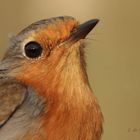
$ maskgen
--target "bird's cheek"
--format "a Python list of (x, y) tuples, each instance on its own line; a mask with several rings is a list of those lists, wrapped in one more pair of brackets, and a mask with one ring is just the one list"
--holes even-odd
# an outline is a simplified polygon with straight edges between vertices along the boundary
[(19, 69), (15, 77), (17, 77), (15, 78), (26, 84), (30, 84), (36, 81), (37, 81), (37, 77), (39, 76), (39, 69), (41, 69), (41, 66), (39, 66), (35, 64), (27, 64), (25, 65), (21, 68)]

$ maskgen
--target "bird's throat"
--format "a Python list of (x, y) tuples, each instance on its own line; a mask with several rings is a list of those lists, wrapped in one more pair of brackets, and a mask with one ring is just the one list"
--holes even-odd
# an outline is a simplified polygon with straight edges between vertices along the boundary
[[(62, 57), (59, 61), (59, 62), (54, 69), (50, 71), (46, 78), (46, 81), (44, 85), (45, 87), (43, 88), (48, 90), (46, 91), (45, 91), (48, 96), (48, 98), (51, 98), (51, 102), (53, 100), (57, 100), (61, 102), (63, 102), (63, 98), (65, 103), (68, 102), (69, 104), (70, 100), (75, 103), (75, 100), (80, 100), (81, 95), (84, 99), (85, 97), (83, 96), (88, 96), (87, 92), (88, 93), (91, 92), (86, 71), (84, 59), (83, 48), (77, 47), (77, 48), (73, 46), (69, 50), (64, 56), (64, 58)], [(52, 95), (52, 99), (51, 97)]]
[(78, 57), (82, 57), (75, 51), (73, 55), (72, 55), (68, 57), (73, 57), (67, 61), (64, 68), (62, 69), (61, 69), (60, 73), (56, 74), (48, 84), (47, 88), (46, 93), (45, 92), (47, 98), (48, 106), (46, 106), (46, 113), (43, 117), (44, 130), (47, 131), (47, 138), (50, 140), (55, 139), (68, 140), (92, 140), (95, 138), (100, 137), (102, 125), (102, 116), (100, 110), (100, 109), (92, 92), (89, 85), (84, 65)]

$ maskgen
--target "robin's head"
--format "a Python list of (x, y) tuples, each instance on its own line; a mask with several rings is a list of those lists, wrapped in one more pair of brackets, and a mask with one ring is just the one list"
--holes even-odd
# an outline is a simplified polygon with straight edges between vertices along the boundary
[(84, 69), (83, 48), (82, 41), (98, 22), (98, 19), (91, 20), (83, 24), (79, 24), (78, 21), (71, 17), (65, 16), (63, 17), (57, 17), (39, 21), (32, 24), (23, 30), (16, 36), (12, 40), (12, 42), (4, 57), (2, 61), (1, 69), (7, 71), (8, 75), (14, 77), (19, 80), (25, 83), (33, 86), (40, 85), (40, 80), (42, 83), (48, 81), (54, 84), (54, 80), (61, 81), (62, 77), (66, 80), (67, 75), (70, 75), (68, 79), (74, 76), (76, 81), (76, 75), (77, 77), (81, 71), (82, 75), (86, 73), (81, 69)]

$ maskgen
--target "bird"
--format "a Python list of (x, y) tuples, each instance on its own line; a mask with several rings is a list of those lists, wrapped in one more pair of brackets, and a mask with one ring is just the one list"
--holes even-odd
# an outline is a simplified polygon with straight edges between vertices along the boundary
[(93, 92), (89, 82), (86, 68), (85, 55), (85, 50), (86, 44), (84, 40), (88, 34), (96, 25), (100, 21), (97, 19), (92, 19), (80, 24), (78, 20), (70, 16), (60, 16), (41, 20), (31, 24), (11, 38), (9, 45), (0, 63), (0, 140), (100, 140), (103, 132), (103, 115), (97, 99)]

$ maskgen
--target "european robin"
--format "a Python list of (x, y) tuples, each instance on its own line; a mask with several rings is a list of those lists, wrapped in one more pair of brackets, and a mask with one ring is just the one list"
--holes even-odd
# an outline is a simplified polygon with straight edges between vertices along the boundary
[(0, 68), (0, 140), (100, 140), (102, 132), (102, 127), (103, 117), (100, 108), (89, 84), (86, 69), (84, 55), (84, 40), (86, 36), (94, 27), (98, 23), (98, 19), (93, 19), (81, 24), (73, 17), (65, 16), (63, 17), (57, 17), (39, 21), (32, 24), (23, 30), (13, 38), (9, 47), (1, 61)]

